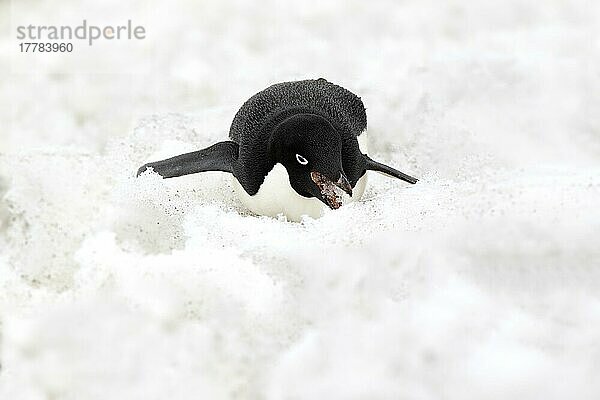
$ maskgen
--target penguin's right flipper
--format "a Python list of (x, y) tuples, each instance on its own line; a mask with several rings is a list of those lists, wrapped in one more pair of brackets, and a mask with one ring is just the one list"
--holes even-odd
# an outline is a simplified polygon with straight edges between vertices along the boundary
[(375, 171), (380, 172), (385, 174), (405, 181), (412, 184), (416, 184), (418, 181), (418, 179), (403, 173), (391, 167), (373, 160), (364, 153), (364, 157), (366, 162), (366, 169)]
[(151, 168), (164, 178), (169, 178), (209, 171), (220, 171), (233, 173), (233, 169), (238, 156), (238, 144), (231, 141), (223, 141), (202, 150), (184, 154), (167, 159), (148, 163), (142, 166), (137, 172), (137, 176), (145, 172), (147, 168)]

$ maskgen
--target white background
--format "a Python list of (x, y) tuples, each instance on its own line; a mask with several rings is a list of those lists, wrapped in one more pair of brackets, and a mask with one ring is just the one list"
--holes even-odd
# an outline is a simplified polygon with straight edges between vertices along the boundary
[[(57, 2), (0, 0), (0, 17), (6, 29), (0, 43), (0, 119), (0, 364), (0, 399), (320, 399), (536, 399), (598, 399), (600, 354), (600, 246), (600, 6), (594, 1), (273, 1)], [(367, 108), (372, 154), (421, 180), (415, 187), (373, 174), (363, 201), (300, 224), (249, 215), (235, 199), (228, 176), (215, 172), (166, 181), (152, 175), (134, 179), (135, 169), (148, 160), (194, 150), (226, 138), (235, 110), (252, 94), (278, 81), (320, 77), (339, 84), (361, 96)], [(146, 27), (147, 39), (133, 43), (75, 44), (75, 51), (65, 58), (17, 54), (16, 25), (78, 23), (84, 18), (97, 25), (133, 22)]]

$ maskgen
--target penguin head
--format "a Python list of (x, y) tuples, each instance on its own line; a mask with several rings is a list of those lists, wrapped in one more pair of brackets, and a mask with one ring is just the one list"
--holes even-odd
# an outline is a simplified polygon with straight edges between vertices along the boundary
[(332, 209), (337, 209), (342, 205), (340, 191), (352, 196), (352, 188), (343, 170), (342, 161), (342, 141), (339, 133), (328, 120), (321, 116), (314, 114), (297, 114), (288, 118), (275, 127), (270, 144), (270, 153), (276, 163), (280, 163), (286, 168), (292, 188), (300, 195), (306, 197), (315, 197)]

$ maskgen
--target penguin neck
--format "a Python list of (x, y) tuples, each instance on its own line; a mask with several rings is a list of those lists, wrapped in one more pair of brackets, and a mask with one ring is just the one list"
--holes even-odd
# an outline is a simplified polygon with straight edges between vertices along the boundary
[(300, 114), (306, 114), (325, 118), (322, 112), (305, 107), (294, 107), (285, 109), (272, 115), (266, 123), (261, 128), (254, 142), (246, 149), (240, 152), (236, 165), (234, 169), (234, 174), (241, 185), (248, 194), (252, 196), (257, 193), (265, 178), (278, 162), (281, 158), (281, 144), (283, 139), (287, 133), (285, 129), (281, 129), (284, 122), (289, 119)]
[(278, 129), (274, 129), (270, 134), (268, 138), (266, 150), (267, 155), (271, 166), (275, 165), (282, 156), (281, 151), (281, 146), (282, 140), (284, 133)]

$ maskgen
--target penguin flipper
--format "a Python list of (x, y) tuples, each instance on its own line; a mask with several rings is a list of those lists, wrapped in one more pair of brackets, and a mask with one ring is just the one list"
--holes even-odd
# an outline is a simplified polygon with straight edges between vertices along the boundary
[(233, 173), (234, 166), (238, 156), (238, 144), (232, 141), (223, 141), (215, 144), (205, 149), (172, 157), (164, 160), (148, 163), (139, 168), (136, 177), (144, 172), (150, 167), (156, 172), (164, 178), (169, 178), (209, 171), (220, 171)]
[(364, 156), (366, 164), (366, 169), (374, 171), (383, 173), (390, 176), (403, 180), (409, 183), (414, 184), (418, 182), (418, 179), (410, 176), (391, 167), (373, 160), (365, 154)]

